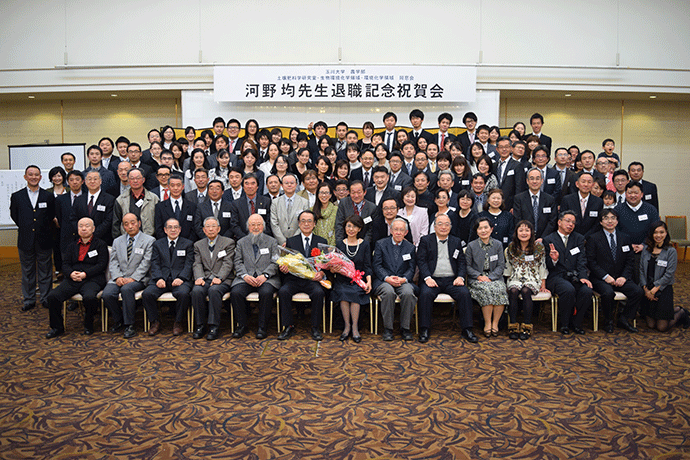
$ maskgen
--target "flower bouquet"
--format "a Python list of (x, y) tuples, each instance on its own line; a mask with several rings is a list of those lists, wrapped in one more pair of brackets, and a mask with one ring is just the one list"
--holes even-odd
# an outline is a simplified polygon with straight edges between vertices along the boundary
[(313, 248), (310, 259), (316, 269), (320, 270), (329, 269), (347, 277), (351, 279), (351, 283), (355, 283), (365, 291), (367, 286), (366, 281), (363, 280), (364, 272), (355, 269), (354, 263), (344, 254), (334, 246), (319, 243), (318, 248)]
[[(272, 259), (276, 264), (287, 266), (290, 274), (305, 279), (313, 280), (316, 274), (317, 270), (313, 264), (299, 252), (291, 249), (280, 246), (278, 246), (278, 253), (274, 255)], [(327, 289), (331, 289), (331, 282), (326, 279), (322, 279), (319, 283)]]

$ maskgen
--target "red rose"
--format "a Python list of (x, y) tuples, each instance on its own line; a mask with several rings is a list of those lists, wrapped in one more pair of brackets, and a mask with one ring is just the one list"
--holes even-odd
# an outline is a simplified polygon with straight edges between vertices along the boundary
[(316, 248), (313, 248), (311, 251), (311, 255), (312, 257), (316, 257), (320, 255), (321, 255), (321, 253), (320, 249)]

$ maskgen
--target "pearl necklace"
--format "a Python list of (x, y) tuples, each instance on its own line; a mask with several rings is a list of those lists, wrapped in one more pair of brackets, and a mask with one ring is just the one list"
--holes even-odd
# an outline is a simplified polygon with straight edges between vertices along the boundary
[(360, 248), (361, 240), (360, 242), (358, 238), (358, 242), (356, 248), (354, 252), (350, 252), (349, 247), (350, 246), (346, 241), (345, 247), (347, 256), (351, 258), (351, 259), (355, 257), (358, 252), (359, 246)]

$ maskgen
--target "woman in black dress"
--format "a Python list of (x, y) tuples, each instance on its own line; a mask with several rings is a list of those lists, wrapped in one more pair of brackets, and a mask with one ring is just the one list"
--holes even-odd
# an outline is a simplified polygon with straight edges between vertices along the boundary
[(366, 240), (358, 238), (358, 234), (365, 226), (362, 216), (352, 215), (345, 220), (344, 225), (345, 232), (347, 236), (345, 240), (336, 242), (336, 247), (346, 255), (355, 265), (355, 269), (364, 272), (363, 279), (366, 283), (366, 289), (362, 289), (349, 278), (343, 275), (336, 274), (333, 286), (332, 299), (334, 303), (339, 302), (343, 316), (345, 326), (339, 340), (346, 341), (351, 333), (354, 343), (361, 343), (361, 337), (358, 330), (358, 322), (361, 304), (369, 304), (369, 294), (372, 288), (372, 269), (371, 252), (369, 244)]

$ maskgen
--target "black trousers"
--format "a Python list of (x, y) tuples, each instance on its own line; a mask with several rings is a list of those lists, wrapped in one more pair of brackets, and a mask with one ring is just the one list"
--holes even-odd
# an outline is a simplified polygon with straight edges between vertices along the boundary
[(232, 287), (231, 294), (232, 306), (236, 321), (239, 326), (246, 326), (248, 322), (248, 303), (246, 300), (247, 295), (253, 292), (258, 292), (259, 296), (259, 310), (258, 327), (266, 329), (270, 318), (273, 296), (276, 290), (270, 283), (265, 282), (258, 288), (250, 285), (245, 282), (242, 282)]
[(280, 304), (281, 322), (286, 327), (294, 324), (292, 308), (292, 298), (294, 294), (302, 292), (308, 294), (311, 300), (311, 326), (320, 329), (322, 320), (324, 298), (325, 294), (323, 288), (319, 282), (294, 277), (286, 277), (285, 282), (278, 291), (278, 296)]
[(62, 314), (62, 310), (63, 302), (67, 300), (77, 293), (81, 294), (83, 298), (83, 304), (85, 309), (84, 328), (93, 330), (93, 321), (99, 305), (98, 293), (104, 286), (92, 280), (88, 279), (80, 282), (76, 282), (69, 278), (66, 278), (58, 287), (50, 291), (47, 297), (47, 302), (49, 310), (50, 325), (51, 329), (64, 330), (64, 322)]
[(159, 320), (159, 316), (157, 299), (165, 292), (170, 292), (176, 300), (175, 305), (175, 322), (181, 323), (185, 320), (187, 312), (191, 303), (191, 283), (185, 282), (179, 286), (172, 286), (171, 281), (166, 283), (166, 287), (160, 288), (153, 284), (147, 286), (142, 295), (142, 302), (150, 322), (154, 322)]
[(459, 324), (462, 329), (472, 328), (473, 324), (472, 315), (472, 303), (469, 291), (466, 286), (456, 286), (452, 284), (456, 277), (445, 277), (441, 278), (435, 278), (438, 287), (429, 287), (424, 280), (420, 280), (420, 292), (418, 304), (419, 324), (421, 328), (429, 328), (431, 323), (431, 319), (434, 300), (440, 293), (444, 293), (452, 297), (456, 302), (459, 315)]
[[(592, 300), (593, 290), (585, 285), (578, 282), (574, 284), (560, 277), (549, 277), (546, 282), (547, 289), (551, 291), (551, 293), (559, 296), (559, 322), (561, 327), (566, 327), (571, 326), (581, 328), (583, 323), (584, 316), (592, 304)], [(576, 311), (575, 315), (572, 314)]]
[(639, 308), (642, 299), (644, 295), (643, 290), (631, 280), (626, 280), (626, 283), (620, 287), (614, 287), (602, 280), (593, 280), (592, 283), (595, 291), (601, 295), (601, 305), (606, 323), (612, 321), (615, 305), (614, 299), (616, 291), (622, 292), (628, 299), (626, 302), (625, 309), (621, 313), (624, 318), (632, 321), (635, 317)]

